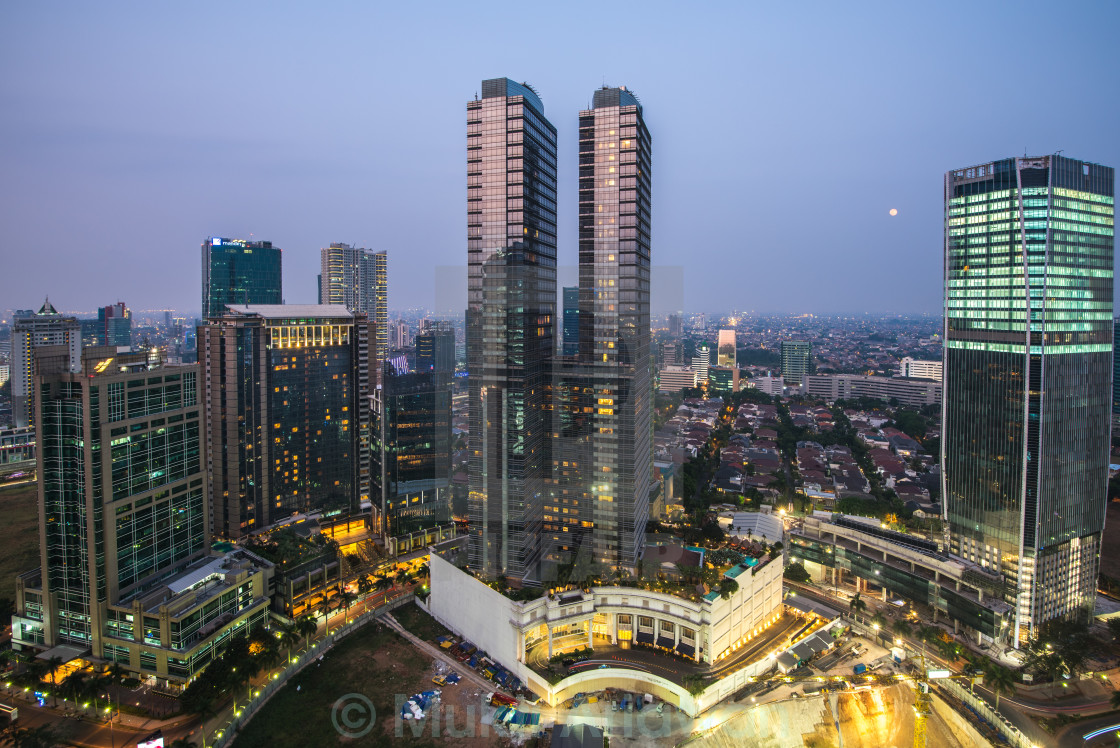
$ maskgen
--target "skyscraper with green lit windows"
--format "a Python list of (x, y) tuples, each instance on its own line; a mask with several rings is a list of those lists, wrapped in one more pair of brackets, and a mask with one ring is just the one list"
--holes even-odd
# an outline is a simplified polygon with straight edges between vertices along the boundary
[(947, 522), (949, 551), (999, 574), (1003, 582), (991, 590), (1013, 607), (1001, 639), (1014, 646), (1036, 634), (1039, 626), (1052, 619), (1087, 619), (1093, 608), (1106, 501), (1112, 368), (1114, 169), (1055, 155), (1036, 158), (1011, 158), (948, 172), (945, 177), (945, 332), (942, 461), (943, 514)]

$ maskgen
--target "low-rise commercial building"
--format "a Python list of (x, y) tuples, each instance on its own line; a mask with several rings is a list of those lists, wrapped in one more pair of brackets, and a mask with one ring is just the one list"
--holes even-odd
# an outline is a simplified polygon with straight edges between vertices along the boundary
[(946, 553), (934, 542), (892, 531), (866, 521), (837, 514), (830, 517), (807, 517), (790, 532), (789, 561), (801, 561), (815, 580), (843, 586), (845, 574), (853, 575), (857, 590), (882, 593), (884, 601), (889, 596), (897, 596), (930, 608), (934, 617), (944, 616), (953, 622), (954, 630), (963, 629), (981, 643), (1007, 644), (1012, 607), (1002, 599), (1003, 579), (978, 565)]
[(695, 369), (690, 367), (670, 365), (662, 368), (659, 374), (659, 390), (663, 392), (677, 392), (685, 388), (692, 388), (697, 386), (697, 375)]
[[(635, 587), (604, 585), (545, 594), (534, 600), (516, 602), (435, 553), (430, 554), (431, 594), (427, 602), (428, 611), (441, 623), (487, 652), (489, 656), (539, 692), (552, 692), (544, 678), (529, 667), (535, 651), (545, 659), (563, 651), (609, 643), (621, 647), (648, 646), (708, 664), (718, 664), (782, 615), (782, 559), (748, 559), (724, 572), (721, 584), (733, 579), (738, 587), (725, 598), (717, 590), (701, 595), (684, 596)], [(642, 677), (627, 670), (625, 678)]]
[(805, 378), (804, 389), (805, 394), (831, 401), (864, 397), (886, 401), (897, 400), (900, 404), (917, 407), (941, 403), (942, 387), (941, 381), (860, 375), (839, 374), (835, 375), (810, 375)]

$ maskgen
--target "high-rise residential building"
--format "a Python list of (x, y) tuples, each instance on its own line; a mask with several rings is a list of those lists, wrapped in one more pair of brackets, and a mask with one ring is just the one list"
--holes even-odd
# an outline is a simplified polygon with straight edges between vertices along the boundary
[(683, 334), (683, 315), (680, 313), (673, 313), (668, 316), (668, 331), (670, 335), (678, 337)]
[(211, 554), (204, 463), (201, 377), (198, 366), (164, 366), (148, 351), (120, 354), (114, 346), (86, 348), (81, 354), (79, 371), (71, 371), (67, 346), (37, 349), (39, 510), (41, 568), (18, 575), (13, 633), (14, 646), (48, 651), (66, 661), (83, 656), (116, 663), (139, 678), (154, 678), (158, 685), (184, 684), (213, 658), (215, 646), (267, 619), (269, 602), (264, 561)]
[(202, 243), (202, 320), (224, 314), (226, 305), (232, 304), (249, 305), (263, 304), (276, 305), (283, 303), (282, 284), (282, 252), (268, 241), (249, 241), (212, 237)]
[(721, 367), (730, 368), (736, 368), (737, 364), (736, 331), (732, 329), (721, 329), (718, 334), (717, 353), (717, 365)]
[(452, 370), (431, 368), (413, 373), (400, 373), (390, 364), (386, 364), (380, 387), (374, 389), (371, 425), (371, 493), (373, 500), (375, 526), (383, 538), (396, 538), (451, 523), (450, 471), (451, 467)]
[(579, 348), (579, 315), (580, 295), (578, 286), (562, 288), (563, 308), (563, 335), (561, 353), (566, 356), (574, 356), (578, 354)]
[(467, 213), (468, 297), (466, 346), (469, 381), (469, 566), (483, 576), (521, 579), (532, 573), (539, 556), (543, 498), (550, 466), (549, 446), (551, 365), (555, 350), (554, 333), (556, 302), (556, 128), (545, 118), (542, 100), (529, 85), (499, 78), (482, 81), (482, 96), (467, 103)]
[(321, 249), (321, 270), (319, 288), (319, 304), (333, 304), (345, 306), (348, 310), (365, 314), (372, 317), (379, 301), (386, 298), (385, 289), (378, 286), (387, 279), (378, 267), (386, 265), (386, 253), (352, 246), (344, 243), (332, 243), (329, 247)]
[(945, 177), (945, 335), (942, 449), (944, 513), (951, 552), (976, 563), (1002, 578), (995, 591), (1012, 609), (1003, 637), (1015, 645), (1038, 633), (1039, 625), (1056, 618), (1088, 620), (1093, 610), (1107, 492), (1113, 327), (1114, 169), (1053, 154), (1036, 158), (1009, 158), (948, 172)]
[(198, 328), (199, 359), (206, 377), (207, 473), (211, 482), (213, 533), (234, 539), (299, 512), (322, 512), (327, 515), (357, 513), (362, 502), (369, 500), (369, 392), (367, 318), (336, 305), (230, 305), (225, 313)]
[(811, 344), (806, 341), (782, 341), (780, 347), (780, 363), (783, 382), (787, 386), (800, 386), (804, 384), (805, 379), (811, 372)]
[(390, 326), (388, 340), (389, 350), (411, 347), (413, 342), (410, 325), (406, 320), (395, 320)]
[(929, 379), (939, 381), (942, 379), (943, 366), (943, 361), (936, 361), (918, 360), (911, 357), (905, 357), (900, 360), (900, 377), (909, 378)]
[(321, 249), (321, 273), (319, 277), (319, 304), (343, 305), (350, 311), (366, 315), (369, 327), (370, 369), (371, 375), (381, 371), (381, 364), (386, 358), (389, 350), (387, 252), (353, 247), (344, 243), (332, 243), (329, 247)]
[(692, 360), (692, 367), (696, 374), (696, 382), (697, 386), (702, 386), (706, 385), (708, 378), (708, 372), (710, 365), (710, 347), (707, 342), (696, 345), (696, 354)]
[(65, 346), (68, 352), (69, 369), (74, 372), (80, 371), (81, 361), (82, 333), (81, 322), (75, 318), (58, 313), (48, 299), (36, 313), (17, 314), (14, 319), (11, 335), (12, 362), (11, 385), (13, 404), (13, 425), (18, 428), (34, 425), (35, 413), (34, 399), (35, 349), (46, 346)]
[(683, 347), (681, 342), (677, 341), (665, 341), (660, 344), (661, 364), (664, 366), (679, 365), (683, 365)]
[(99, 308), (98, 313), (97, 345), (108, 346), (127, 347), (131, 346), (131, 312), (122, 301), (115, 304)]
[(416, 338), (416, 368), (417, 372), (435, 371), (451, 374), (455, 371), (456, 356), (455, 351), (455, 333), (450, 323), (445, 321), (435, 322), (429, 322), (423, 328)]

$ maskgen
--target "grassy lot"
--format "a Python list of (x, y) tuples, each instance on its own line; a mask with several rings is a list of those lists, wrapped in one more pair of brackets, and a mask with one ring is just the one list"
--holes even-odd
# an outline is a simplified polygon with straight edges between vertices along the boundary
[[(457, 748), (498, 744), (497, 736), (450, 736), (444, 731), (437, 737), (432, 736), (430, 719), (424, 721), (422, 735), (413, 736), (409, 724), (395, 718), (398, 695), (408, 696), (432, 688), (432, 661), (419, 653), (399, 635), (378, 624), (370, 624), (345, 639), (328, 653), (321, 665), (310, 665), (271, 698), (234, 742), (233, 748), (305, 748), (309, 746), (397, 746)], [(355, 695), (368, 698), (376, 710), (376, 723), (370, 732), (357, 738), (342, 738), (331, 720), (346, 717), (344, 710), (335, 707), (361, 702)], [(443, 708), (454, 704), (458, 715), (471, 700), (477, 703), (477, 696), (464, 685), (444, 690)], [(414, 620), (413, 611), (424, 619), (432, 620), (415, 606), (407, 605), (394, 612), (398, 620)], [(455, 722), (466, 726), (460, 715)], [(356, 711), (350, 717), (361, 718)], [(399, 725), (403, 734), (396, 735)]]
[(37, 487), (34, 483), (0, 488), (0, 516), (4, 517), (0, 529), (0, 598), (15, 599), (15, 575), (40, 566), (37, 500)]
[(433, 642), (439, 637), (451, 633), (446, 628), (416, 605), (406, 605), (394, 611), (393, 615), (404, 628), (421, 639)]

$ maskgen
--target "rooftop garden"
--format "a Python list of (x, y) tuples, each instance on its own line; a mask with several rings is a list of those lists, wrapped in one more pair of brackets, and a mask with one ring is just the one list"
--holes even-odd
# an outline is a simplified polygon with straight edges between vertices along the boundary
[(337, 544), (329, 538), (318, 534), (303, 538), (290, 528), (282, 528), (267, 534), (252, 537), (243, 542), (243, 546), (248, 550), (288, 571), (304, 562), (315, 559), (327, 553), (337, 553)]

